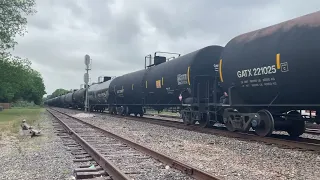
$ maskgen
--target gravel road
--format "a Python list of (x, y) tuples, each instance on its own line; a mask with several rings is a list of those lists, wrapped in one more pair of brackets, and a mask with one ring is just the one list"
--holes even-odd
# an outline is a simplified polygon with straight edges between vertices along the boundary
[(16, 179), (31, 180), (59, 180), (72, 179), (73, 163), (73, 158), (71, 154), (65, 150), (65, 146), (61, 143), (61, 139), (54, 134), (51, 116), (46, 112), (44, 112), (39, 120), (34, 125), (37, 130), (40, 126), (41, 134), (43, 135), (31, 138), (26, 132), (22, 131), (20, 133), (21, 136), (14, 137), (14, 136), (3, 135), (0, 141), (0, 167), (1, 171), (0, 176), (0, 180), (18, 180)]
[(236, 179), (257, 180), (272, 179), (310, 179), (314, 180), (320, 178), (320, 156), (311, 152), (305, 152), (280, 148), (255, 142), (245, 142), (230, 138), (222, 137), (194, 132), (151, 124), (118, 118), (112, 117), (105, 115), (92, 114), (90, 115), (71, 110), (64, 109), (60, 109), (84, 120), (116, 134), (146, 146), (154, 150), (165, 154), (186, 163), (199, 168), (223, 179), (233, 180)]

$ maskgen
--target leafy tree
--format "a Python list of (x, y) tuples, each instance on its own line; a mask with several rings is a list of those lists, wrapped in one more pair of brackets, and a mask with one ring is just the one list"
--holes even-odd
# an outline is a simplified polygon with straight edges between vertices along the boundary
[(53, 94), (49, 97), (52, 98), (62, 95), (69, 93), (70, 91), (60, 88), (61, 89), (57, 89), (52, 93)]
[(46, 94), (44, 85), (43, 80), (39, 72), (36, 71), (31, 68), (31, 62), (27, 59), (22, 59), (18, 57), (13, 57), (9, 56), (4, 58), (0, 59), (0, 101), (5, 102), (14, 102), (20, 100), (25, 100), (30, 102), (32, 101), (37, 105), (41, 104), (43, 95)]
[(32, 15), (36, 13), (36, 10), (34, 9), (35, 5), (35, 0), (0, 0), (0, 51), (1, 55), (3, 55), (7, 53), (5, 51), (9, 49), (14, 48), (17, 43), (14, 39), (16, 35), (17, 33), (21, 36), (23, 36), (26, 31), (27, 18), (25, 17), (28, 15)]
[(43, 80), (40, 74), (36, 71), (31, 68), (31, 62), (27, 59), (22, 59), (18, 57), (12, 57), (10, 53), (6, 52), (10, 49), (14, 49), (17, 44), (14, 37), (18, 34), (23, 36), (26, 31), (27, 20), (26, 16), (36, 13), (35, 6), (35, 0), (0, 0), (0, 78), (0, 101), (5, 102), (16, 102), (20, 100), (24, 100), (30, 102), (32, 101), (36, 104), (41, 104), (43, 95), (46, 94), (44, 85)]

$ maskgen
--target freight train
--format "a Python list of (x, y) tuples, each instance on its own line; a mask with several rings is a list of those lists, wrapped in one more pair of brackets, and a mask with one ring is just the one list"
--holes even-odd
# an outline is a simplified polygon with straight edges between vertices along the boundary
[[(211, 126), (216, 123), (223, 123), (229, 131), (240, 131), (245, 132), (252, 128), (258, 136), (269, 136), (275, 130), (287, 131), (290, 136), (297, 137), (304, 133), (306, 120), (320, 122), (317, 114), (320, 109), (320, 98), (316, 82), (320, 77), (317, 71), (320, 57), (320, 11), (268, 27), (234, 37), (224, 47), (217, 45), (208, 46), (182, 56), (169, 60), (164, 56), (160, 56), (155, 53), (153, 57), (154, 63), (146, 67), (146, 62), (152, 55), (146, 56), (144, 69), (113, 78), (107, 76), (104, 82), (91, 85), (88, 89), (88, 94), (90, 110), (103, 111), (107, 108), (111, 114), (143, 116), (145, 106), (160, 111), (165, 108), (174, 107), (179, 107), (183, 122), (187, 125), (198, 123), (203, 127)], [(85, 88), (45, 101), (50, 106), (84, 108)], [(303, 116), (300, 112), (305, 109), (315, 111), (313, 118)]]

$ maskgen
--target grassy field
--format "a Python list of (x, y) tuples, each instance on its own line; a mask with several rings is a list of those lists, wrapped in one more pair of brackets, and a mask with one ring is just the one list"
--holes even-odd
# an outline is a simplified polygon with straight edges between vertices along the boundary
[(34, 121), (38, 120), (40, 117), (40, 113), (45, 111), (45, 109), (43, 108), (14, 108), (10, 109), (6, 109), (2, 111), (0, 111), (0, 136), (2, 132), (17, 133), (19, 132), (19, 129), (23, 119), (25, 119), (29, 125), (33, 125), (34, 127), (38, 127), (34, 124)]

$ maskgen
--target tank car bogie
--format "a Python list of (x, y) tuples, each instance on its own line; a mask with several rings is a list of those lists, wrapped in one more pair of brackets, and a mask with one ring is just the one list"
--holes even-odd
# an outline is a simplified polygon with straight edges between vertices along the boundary
[(116, 106), (109, 106), (109, 110), (110, 114), (120, 115), (124, 116), (128, 116), (132, 114), (136, 116), (139, 115), (141, 118), (144, 114), (142, 106), (134, 105), (118, 105)]
[(105, 111), (105, 105), (94, 105), (90, 106), (90, 111), (93, 112), (101, 112), (101, 113)]

